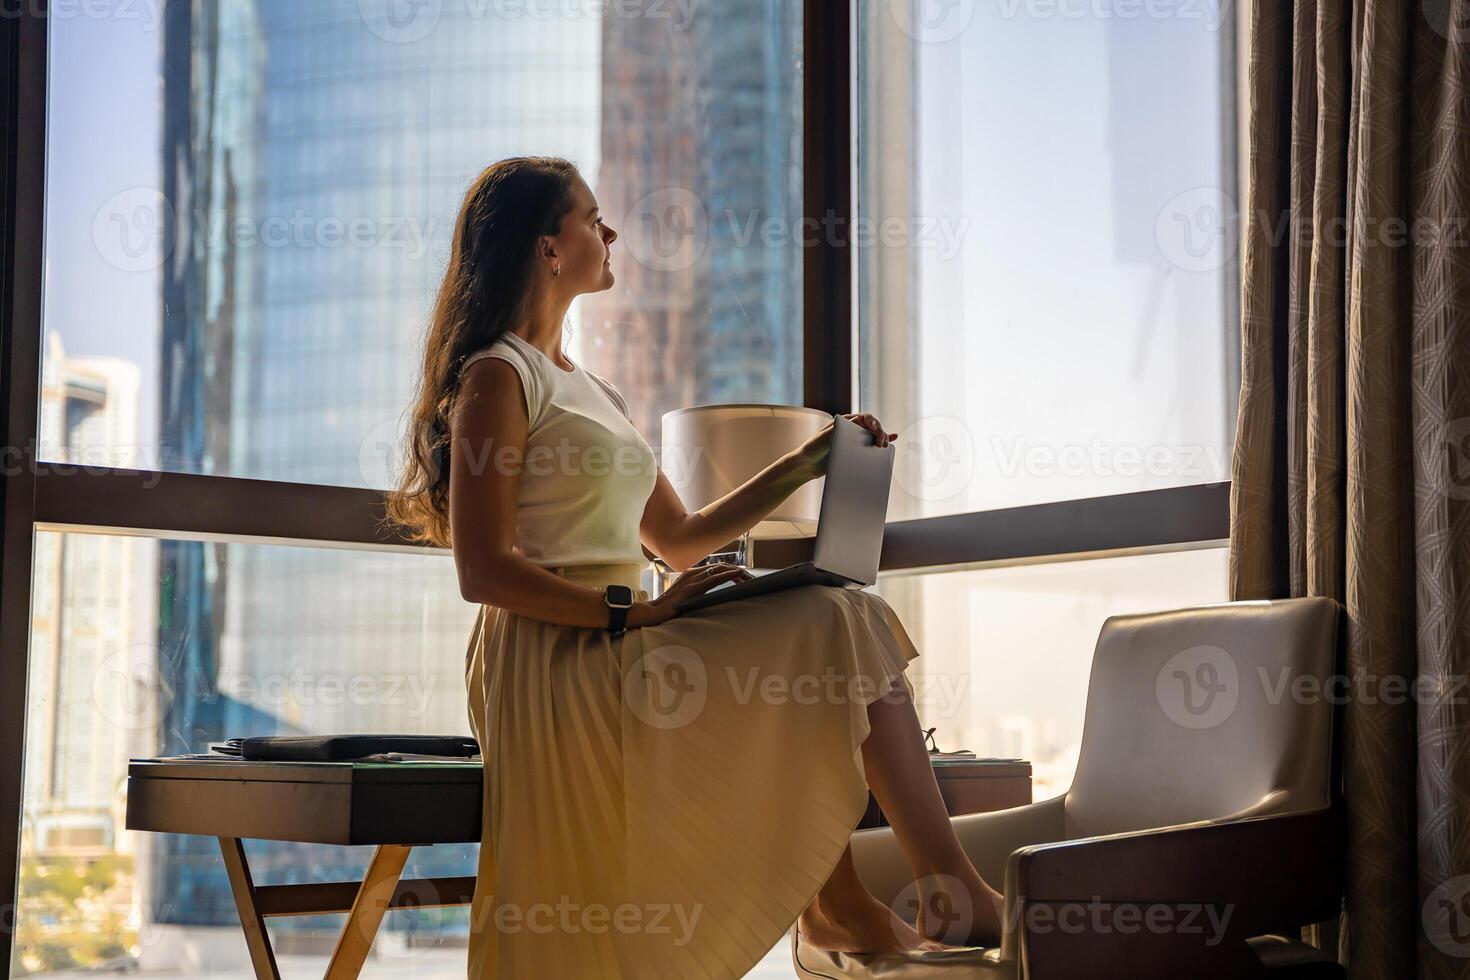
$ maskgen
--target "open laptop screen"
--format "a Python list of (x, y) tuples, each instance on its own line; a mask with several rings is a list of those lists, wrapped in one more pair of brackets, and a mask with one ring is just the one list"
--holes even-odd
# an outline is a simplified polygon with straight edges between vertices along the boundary
[(872, 584), (876, 581), (896, 450), (894, 446), (877, 447), (869, 430), (837, 414), (834, 418), (832, 443), (825, 477), (813, 558), (816, 567), (839, 574), (864, 584)]

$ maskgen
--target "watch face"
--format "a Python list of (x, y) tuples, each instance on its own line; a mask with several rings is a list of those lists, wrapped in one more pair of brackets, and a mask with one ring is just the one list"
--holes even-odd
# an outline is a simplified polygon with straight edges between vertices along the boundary
[(613, 605), (631, 605), (633, 598), (633, 594), (630, 587), (623, 585), (609, 585), (606, 589), (606, 596), (608, 604)]

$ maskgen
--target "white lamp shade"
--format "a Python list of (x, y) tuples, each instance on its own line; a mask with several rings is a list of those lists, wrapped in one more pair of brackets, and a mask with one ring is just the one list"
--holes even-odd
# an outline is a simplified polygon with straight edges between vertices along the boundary
[[(662, 417), (662, 468), (688, 511), (699, 510), (740, 486), (784, 454), (796, 448), (827, 425), (832, 419), (831, 413), (808, 407), (754, 404), (706, 405), (672, 411)], [(817, 478), (801, 486), (750, 531), (753, 538), (785, 538), (813, 536), (818, 521), (824, 478)]]

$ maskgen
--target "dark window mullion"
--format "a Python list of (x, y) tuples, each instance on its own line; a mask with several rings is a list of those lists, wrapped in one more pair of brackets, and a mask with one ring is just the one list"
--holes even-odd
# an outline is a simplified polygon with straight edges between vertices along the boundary
[(804, 405), (836, 413), (853, 412), (852, 368), (853, 356), (852, 250), (848, 246), (852, 206), (852, 4), (846, 0), (805, 0), (803, 35), (803, 232), (803, 349)]
[(0, 411), (5, 436), (0, 514), (0, 700), (0, 881), (0, 964), (12, 963), (22, 808), (34, 512), (36, 493), (35, 459), (39, 401), (47, 62), (46, 0), (13, 3), (5, 0), (0, 25), (0, 113), (8, 122), (0, 140), (0, 318), (0, 391), (6, 392)]

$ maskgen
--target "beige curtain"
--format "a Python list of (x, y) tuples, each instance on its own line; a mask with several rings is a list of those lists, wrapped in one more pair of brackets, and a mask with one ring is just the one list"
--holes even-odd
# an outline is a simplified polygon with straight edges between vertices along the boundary
[(1463, 680), (1470, 669), (1470, 0), (1255, 0), (1251, 19), (1248, 110), (1251, 142), (1248, 201), (1244, 212), (1242, 389), (1233, 468), (1231, 586), (1235, 598), (1328, 594), (1348, 609), (1347, 654), (1351, 685), (1343, 744), (1349, 828), (1346, 911), (1339, 948), (1352, 978), (1470, 977), (1470, 695)]

